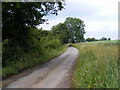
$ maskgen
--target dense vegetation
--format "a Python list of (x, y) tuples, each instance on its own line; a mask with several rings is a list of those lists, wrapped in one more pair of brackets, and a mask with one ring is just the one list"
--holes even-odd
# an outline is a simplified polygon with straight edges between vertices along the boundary
[(36, 65), (39, 64), (40, 64), (56, 56), (65, 51), (65, 47), (61, 44), (59, 38), (56, 38), (58, 37), (52, 35), (50, 31), (45, 31), (41, 29), (39, 30), (35, 27), (38, 25), (45, 22), (46, 20), (41, 17), (48, 15), (49, 14), (53, 14), (57, 15), (59, 11), (63, 9), (63, 3), (61, 2), (33, 2), (2, 2), (2, 14), (3, 18), (2, 23), (2, 36), (3, 34), (2, 41), (2, 47), (3, 45), (2, 52), (2, 56), (3, 74), (2, 73), (4, 79), (5, 78), (11, 75), (16, 74), (26, 69), (31, 68)]
[(100, 38), (102, 39), (95, 39), (94, 37), (92, 38), (87, 38), (86, 40), (87, 42), (98, 41), (102, 41), (111, 40), (111, 38), (106, 39), (108, 38), (104, 37)]
[(86, 33), (84, 29), (85, 27), (84, 21), (82, 21), (82, 20), (78, 18), (69, 17), (67, 18), (66, 19), (64, 23), (60, 23), (57, 25), (53, 26), (51, 31), (52, 31), (54, 36), (57, 36), (61, 39), (62, 43), (76, 43), (85, 41), (84, 36), (85, 32)]
[[(25, 47), (26, 48), (22, 47), (18, 47), (20, 46), (13, 43), (11, 45), (11, 43), (7, 38), (3, 43), (3, 61), (4, 59), (3, 64), (3, 78), (7, 77), (14, 74), (17, 74), (22, 71), (26, 69), (34, 67), (36, 65), (41, 64), (62, 53), (65, 51), (65, 47), (64, 46), (60, 44), (60, 40), (55, 37), (53, 37), (49, 34), (44, 36), (44, 34), (41, 35), (43, 35), (42, 37), (38, 36), (42, 33), (45, 33), (45, 31), (41, 31), (36, 29), (35, 31), (34, 29), (30, 30), (31, 34), (30, 32), (31, 39), (29, 39), (25, 42), (29, 43), (28, 47), (27, 48)], [(51, 33), (48, 31), (47, 31), (47, 32)]]
[[(40, 29), (36, 29), (37, 25), (44, 24), (46, 21), (43, 17), (49, 14), (53, 14), (57, 15), (59, 10), (60, 12), (64, 7), (62, 2), (33, 2), (3, 2), (2, 5), (2, 13), (3, 19), (2, 23), (3, 35), (2, 40), (3, 40), (2, 44), (3, 48), (2, 49), (2, 56), (3, 74), (2, 72), (3, 78), (6, 78), (12, 75), (17, 74), (27, 69), (30, 69), (35, 66), (44, 63), (49, 60), (59, 55), (64, 52), (67, 48), (63, 44), (70, 43), (77, 43), (72, 45), (77, 48), (80, 52), (80, 56), (78, 60), (76, 69), (73, 78), (73, 87), (78, 88), (114, 88), (118, 87), (118, 69), (117, 65), (118, 59), (118, 42), (116, 41), (110, 41), (110, 38), (106, 39), (108, 38), (103, 37), (99, 40), (94, 38), (87, 38), (86, 41), (84, 37), (85, 31), (85, 26), (84, 21), (78, 18), (69, 17), (67, 18), (66, 19), (64, 23), (60, 23), (56, 25), (54, 25), (50, 31)], [(80, 42), (84, 42), (85, 43), (80, 43)], [(90, 42), (93, 41), (95, 42)]]
[(40, 29), (39, 30), (35, 27), (40, 24), (44, 24), (46, 20), (41, 18), (49, 14), (53, 14), (57, 15), (59, 11), (63, 9), (64, 7), (62, 2), (56, 2), (58, 3), (52, 2), (33, 2), (35, 3), (27, 2), (3, 2), (2, 5), (3, 22), (2, 20), (3, 37), (2, 40), (3, 40), (2, 44), (3, 46), (2, 50), (3, 60), (2, 64), (3, 66), (3, 78), (5, 78), (12, 75), (17, 74), (27, 69), (31, 68), (35, 66), (43, 63), (60, 54), (65, 51), (66, 48), (65, 48), (64, 44), (69, 42), (74, 43), (84, 41), (84, 37), (85, 31), (84, 29), (85, 25), (83, 21), (81, 19), (77, 18), (70, 17), (66, 18), (65, 22), (63, 23), (59, 23), (59, 24), (52, 27), (51, 31), (44, 30)]
[(78, 88), (118, 88), (118, 42), (114, 41), (108, 42), (105, 43), (105, 41), (103, 42), (85, 43), (77, 44), (72, 45), (77, 48), (80, 52), (80, 56), (78, 60), (76, 69), (74, 73), (73, 80), (73, 87)]

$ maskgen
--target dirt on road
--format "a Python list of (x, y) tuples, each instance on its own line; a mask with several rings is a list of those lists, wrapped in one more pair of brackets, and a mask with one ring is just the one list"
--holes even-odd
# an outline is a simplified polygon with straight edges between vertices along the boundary
[(69, 47), (68, 50), (61, 55), (44, 64), (40, 66), (40, 68), (32, 72), (27, 75), (24, 75), (26, 76), (20, 78), (12, 83), (5, 88), (71, 88), (71, 79), (74, 69), (75, 64), (77, 60), (79, 53), (79, 51), (77, 49), (73, 47)]

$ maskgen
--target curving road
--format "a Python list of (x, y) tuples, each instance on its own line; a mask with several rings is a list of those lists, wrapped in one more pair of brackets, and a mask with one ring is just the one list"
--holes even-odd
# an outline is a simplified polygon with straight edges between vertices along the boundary
[[(70, 72), (71, 68), (73, 68), (74, 65), (76, 61), (79, 54), (78, 50), (77, 49), (73, 47), (69, 47), (68, 50), (61, 55), (44, 64), (37, 70), (36, 70), (28, 75), (25, 76), (19, 79), (7, 86), (7, 88), (61, 88), (65, 86), (62, 85), (66, 77), (66, 75), (70, 74), (67, 72)], [(70, 82), (68, 81), (66, 80), (66, 82)]]

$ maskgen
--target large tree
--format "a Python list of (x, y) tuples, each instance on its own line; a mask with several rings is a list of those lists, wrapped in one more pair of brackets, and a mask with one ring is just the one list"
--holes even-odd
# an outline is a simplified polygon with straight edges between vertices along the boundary
[(3, 38), (2, 36), (3, 41), (6, 39), (8, 39), (13, 42), (18, 43), (20, 44), (18, 45), (25, 45), (25, 41), (26, 41), (28, 37), (29, 39), (28, 32), (31, 27), (33, 28), (36, 28), (36, 26), (45, 22), (45, 19), (43, 19), (43, 16), (45, 16), (49, 14), (56, 14), (57, 16), (58, 11), (63, 9), (63, 5), (62, 2), (56, 2), (58, 3), (52, 2), (2, 2), (2, 22)]
[(70, 33), (70, 35), (69, 42), (73, 42), (72, 43), (84, 41), (85, 28), (84, 30), (85, 26), (84, 21), (80, 20), (82, 19), (70, 17), (68, 18), (66, 18), (65, 23)]
[(53, 35), (53, 36), (57, 36), (60, 40), (62, 44), (67, 43), (68, 43), (69, 37), (70, 39), (70, 34), (68, 29), (65, 23), (60, 23), (57, 25), (53, 26), (51, 31)]

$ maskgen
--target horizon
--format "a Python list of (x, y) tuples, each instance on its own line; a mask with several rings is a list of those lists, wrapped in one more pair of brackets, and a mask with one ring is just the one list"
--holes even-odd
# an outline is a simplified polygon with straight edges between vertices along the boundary
[[(53, 15), (49, 15), (43, 18), (48, 19), (48, 24), (42, 24), (37, 28), (43, 28), (43, 30), (51, 30), (52, 26), (57, 24), (62, 23), (64, 22), (66, 18), (71, 17), (75, 17), (80, 19), (83, 20), (86, 26), (85, 27), (86, 34), (83, 36), (86, 38), (90, 38), (95, 37), (93, 38), (100, 39), (102, 37), (111, 38), (111, 40), (117, 40), (118, 38), (118, 1), (120, 0), (113, 1), (115, 0), (107, 1), (109, 0), (103, 1), (105, 0), (90, 0), (92, 1), (86, 0), (73, 0), (75, 1), (70, 0), (66, 0), (65, 3), (65, 9), (61, 11), (59, 11), (57, 16)], [(109, 2), (109, 5), (108, 3)]]

